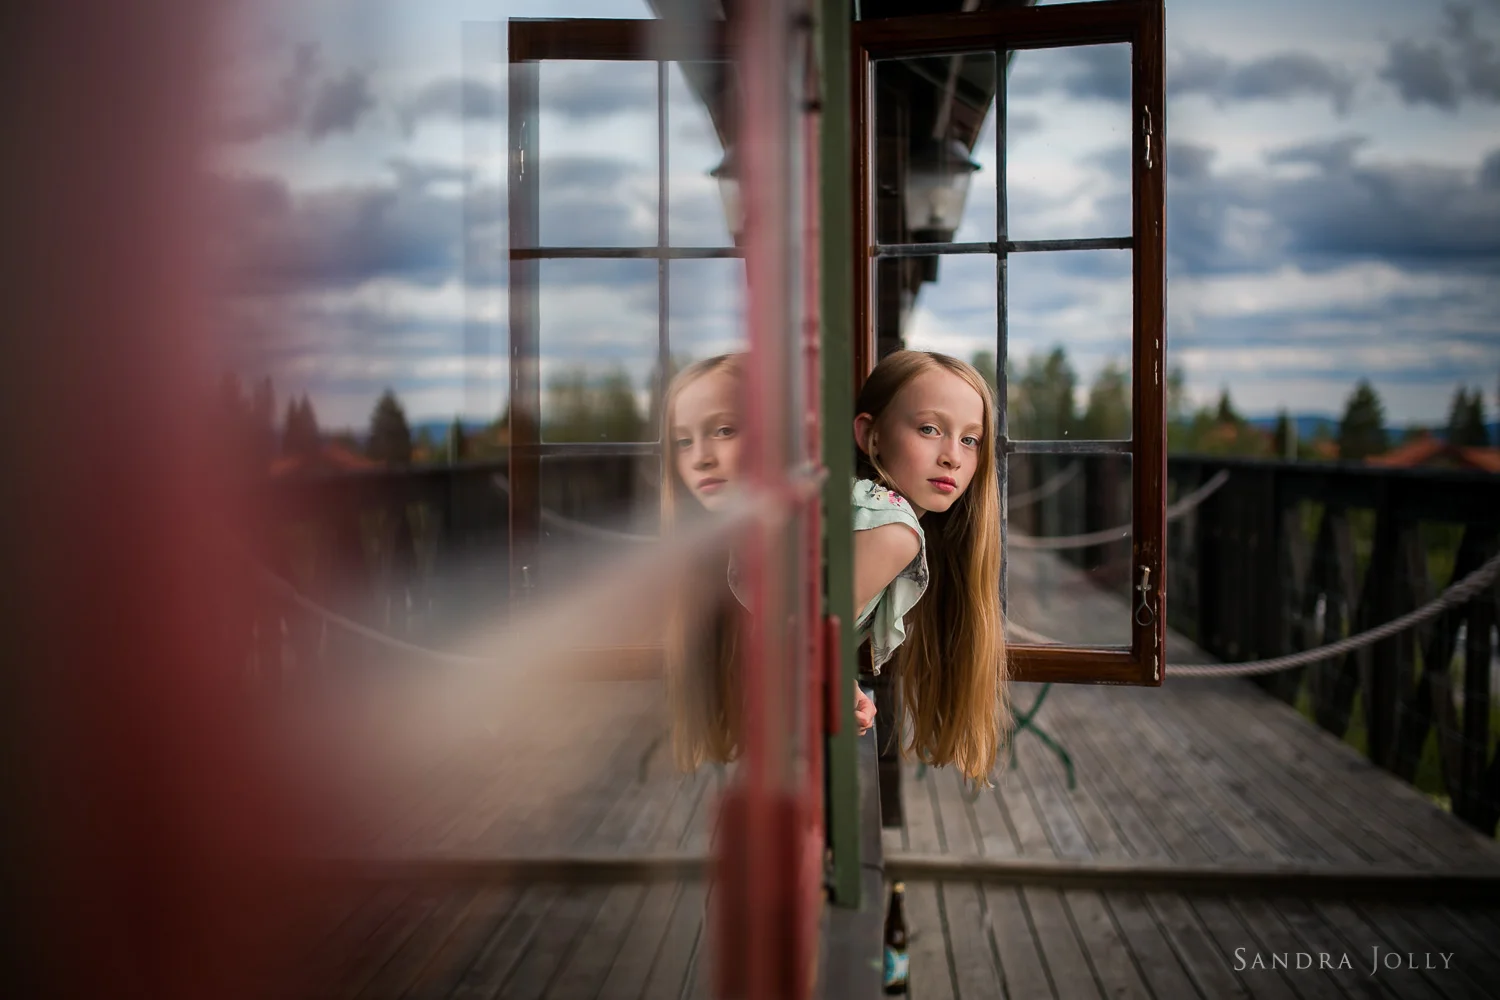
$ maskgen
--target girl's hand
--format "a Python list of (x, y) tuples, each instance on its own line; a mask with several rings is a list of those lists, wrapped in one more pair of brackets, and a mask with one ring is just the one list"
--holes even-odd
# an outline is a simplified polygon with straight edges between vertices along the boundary
[(865, 695), (862, 689), (856, 686), (855, 691), (855, 712), (858, 735), (862, 736), (873, 726), (876, 713), (876, 706), (872, 699)]

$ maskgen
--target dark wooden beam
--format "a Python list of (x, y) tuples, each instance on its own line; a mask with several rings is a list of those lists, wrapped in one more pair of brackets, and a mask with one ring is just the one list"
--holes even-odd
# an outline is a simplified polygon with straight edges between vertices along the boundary
[(1500, 871), (1421, 871), (1368, 868), (1280, 865), (1233, 867), (1185, 864), (1158, 865), (1096, 861), (1069, 862), (991, 859), (902, 853), (886, 856), (886, 877), (910, 881), (977, 881), (1073, 889), (1164, 892), (1240, 896), (1244, 895), (1379, 899), (1399, 902), (1490, 903), (1500, 895)]
[(964, 13), (858, 21), (853, 28), (854, 45), (865, 48), (872, 57), (900, 56), (919, 51), (926, 55), (994, 49), (1006, 50), (1136, 41), (1136, 34), (1145, 9), (1160, 0), (1094, 0), (1087, 2), (1031, 8), (1010, 8)]

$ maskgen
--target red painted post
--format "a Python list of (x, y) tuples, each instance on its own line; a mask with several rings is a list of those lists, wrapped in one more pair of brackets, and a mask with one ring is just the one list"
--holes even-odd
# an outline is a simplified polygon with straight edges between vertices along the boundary
[[(723, 798), (714, 915), (718, 948), (717, 992), (723, 998), (798, 1000), (809, 993), (823, 857), (822, 788), (823, 669), (821, 663), (821, 534), (817, 493), (788, 503), (787, 519), (757, 525), (746, 540), (741, 563), (752, 612), (746, 643), (745, 750), (739, 783)], [(817, 148), (817, 121), (807, 108), (796, 107), (786, 81), (810, 74), (812, 64), (791, 59), (811, 53), (809, 25), (792, 20), (803, 5), (785, 0), (744, 6), (734, 27), (744, 99), (738, 143), (742, 154), (749, 340), (746, 435), (748, 480), (766, 496), (791, 498), (794, 481), (820, 462), (818, 387), (817, 164), (807, 156)]]
[(7, 56), (0, 77), (0, 112), (17, 151), (0, 168), (0, 272), (7, 317), (0, 358), (8, 385), (0, 395), (0, 456), (7, 485), (4, 531), (6, 688), (0, 703), (0, 792), (6, 811), (0, 904), (8, 939), (0, 952), (0, 981), (7, 996), (192, 1000), (289, 995), (285, 981), (271, 982), (292, 888), (270, 861), (291, 848), (284, 787), (258, 752), (242, 671), (253, 606), (239, 546), (252, 532), (228, 485), (235, 456), (209, 425), (215, 329), (204, 262), (213, 257), (206, 227), (203, 128), (208, 119), (215, 5), (194, 0), (74, 1), (17, 8), (6, 16)]

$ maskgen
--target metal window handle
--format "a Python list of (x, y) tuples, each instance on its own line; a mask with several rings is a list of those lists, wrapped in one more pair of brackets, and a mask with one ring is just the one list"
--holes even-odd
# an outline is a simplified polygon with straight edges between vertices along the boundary
[(1142, 126), (1144, 141), (1145, 168), (1151, 170), (1153, 165), (1152, 146), (1153, 129), (1150, 109), (1143, 109), (1142, 113), (1143, 117)]
[(1140, 596), (1135, 609), (1134, 618), (1136, 624), (1142, 627), (1148, 627), (1154, 624), (1156, 616), (1149, 597), (1152, 587), (1150, 580), (1151, 571), (1149, 567), (1140, 566), (1140, 582), (1135, 588)]

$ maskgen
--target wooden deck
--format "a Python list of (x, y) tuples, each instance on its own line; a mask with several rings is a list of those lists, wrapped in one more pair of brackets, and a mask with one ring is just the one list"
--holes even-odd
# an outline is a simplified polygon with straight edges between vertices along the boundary
[[(374, 887), (340, 899), (313, 957), (321, 997), (706, 997), (703, 930), (706, 884), (698, 879), (586, 884), (505, 885), (489, 877), (472, 885), (403, 883)], [(518, 717), (501, 736), (475, 735), (447, 758), (406, 783), (396, 811), (387, 807), (384, 823), (363, 850), (379, 858), (513, 858), (518, 856), (707, 854), (714, 802), (723, 777), (712, 767), (685, 777), (676, 774), (663, 746), (652, 746), (663, 731), (662, 688), (657, 682), (570, 685), (550, 694), (565, 705), (535, 705), (530, 724)]]
[[(904, 768), (904, 824), (884, 832), (885, 874), (908, 882), (914, 998), (1255, 997), (1500, 997), (1500, 902), (1412, 901), (1409, 892), (1357, 893), (1351, 874), (1500, 874), (1500, 849), (1246, 681), (1176, 679), (1157, 689), (1054, 685), (1036, 722), (1071, 753), (1077, 787), (1070, 788), (1061, 761), (1030, 731), (1019, 735), (1016, 766), (971, 802), (953, 772)], [(705, 882), (659, 879), (615, 884), (387, 885), (340, 904), (316, 948), (327, 997), (706, 997)], [(637, 681), (560, 687), (554, 704), (526, 706), (494, 736), (477, 736), (404, 786), (390, 820), (364, 848), (382, 857), (512, 858), (569, 855), (705, 854), (722, 774), (712, 769), (681, 778), (656, 742), (665, 729), (660, 684)], [(1418, 968), (1371, 970), (1372, 951), (1414, 956)], [(1175, 635), (1168, 649), (1174, 663), (1203, 656)], [(1027, 708), (1039, 689), (1017, 684), (1014, 701)], [(1348, 966), (1319, 970), (1320, 954)]]
[[(1148, 885), (1095, 889), (933, 875), (902, 869), (924, 859), (982, 859), (1071, 864), (1402, 869), (1412, 871), (1500, 871), (1500, 850), (1244, 681), (1179, 681), (1159, 690), (1054, 686), (1037, 721), (1073, 754), (1077, 786), (1069, 791), (1061, 761), (1028, 733), (1021, 737), (1016, 768), (971, 803), (952, 771), (906, 772), (906, 823), (885, 833), (886, 866), (909, 882), (914, 997), (1184, 997), (1493, 996), (1500, 981), (1500, 905), (1412, 904), (1315, 896), (1153, 891)], [(319, 995), (347, 997), (705, 997), (704, 882), (666, 880), (631, 884), (379, 888), (340, 911), (317, 951), (335, 983)], [(679, 779), (663, 756), (652, 753), (643, 782), (639, 764), (659, 728), (656, 684), (598, 685), (599, 704), (580, 703), (577, 726), (551, 743), (506, 744), (504, 756), (471, 755), (429, 780), (426, 798), (378, 840), (382, 854), (488, 856), (706, 851), (719, 775), (712, 769)], [(1352, 969), (1257, 969), (1252, 962), (1301, 952), (1348, 958)], [(1438, 963), (1448, 953), (1450, 968), (1369, 971), (1372, 947)], [(595, 725), (606, 701), (618, 725)]]
[[(1018, 734), (1014, 769), (997, 769), (996, 786), (971, 799), (953, 772), (903, 767), (904, 824), (884, 831), (886, 875), (906, 878), (913, 924), (912, 994), (914, 998), (1089, 997), (1500, 997), (1500, 892), (1489, 903), (1414, 901), (1398, 880), (1402, 874), (1500, 873), (1500, 845), (1482, 836), (1246, 680), (1171, 677), (1159, 689), (1053, 685), (1035, 721), (1071, 755), (1076, 785), (1070, 789), (1064, 764), (1033, 732)], [(1024, 553), (1011, 561), (1012, 614), (1037, 632), (1095, 642), (1115, 642), (1129, 607), (1054, 557)], [(1431, 957), (1436, 969), (1372, 970), (1372, 949)], [(1168, 663), (1203, 663), (1212, 659), (1177, 633), (1168, 633)], [(1038, 685), (1017, 684), (1012, 698), (1023, 711), (1041, 694)], [(1010, 868), (980, 879), (959, 874), (966, 869)], [(1318, 969), (1322, 952), (1334, 966), (1347, 954), (1350, 968)], [(1298, 970), (1300, 952), (1313, 967)]]
[[(1205, 878), (1202, 892), (1151, 892), (1149, 877), (1129, 879), (1131, 866), (1255, 871), (1291, 867), (1307, 873), (1309, 890), (1319, 871), (1500, 871), (1500, 846), (1483, 838), (1247, 682), (1182, 680), (1159, 689), (1053, 687), (1038, 720), (1072, 754), (1077, 785), (1069, 791), (1060, 759), (1027, 733), (1019, 741), (1016, 767), (971, 803), (952, 772), (905, 769), (906, 822), (885, 832), (887, 873), (907, 877), (912, 921), (919, 932), (913, 946), (914, 997), (1180, 997), (1492, 996), (1500, 986), (1500, 903), (1475, 906), (1330, 899), (1308, 891), (1284, 896), (1218, 891)], [(917, 856), (1068, 863), (1082, 873), (1102, 868), (1125, 888), (1087, 889), (922, 877), (908, 871), (907, 861)], [(1348, 955), (1352, 970), (1251, 969), (1255, 957), (1299, 952)], [(1407, 953), (1452, 955), (1450, 969), (1370, 973), (1372, 948)], [(1022, 705), (1035, 693), (1018, 690)]]

